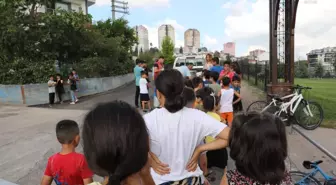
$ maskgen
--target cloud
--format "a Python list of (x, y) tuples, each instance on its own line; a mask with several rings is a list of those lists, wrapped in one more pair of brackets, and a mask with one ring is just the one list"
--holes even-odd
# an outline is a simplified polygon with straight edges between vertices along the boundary
[[(134, 8), (145, 8), (162, 7), (169, 7), (170, 5), (170, 0), (127, 0), (128, 4), (129, 2), (129, 7)], [(105, 5), (111, 6), (111, 0), (96, 0), (96, 6), (107, 6)]]
[[(336, 10), (336, 0), (307, 0), (305, 1), (299, 1), (299, 5), (297, 10), (295, 47), (296, 51), (296, 57), (304, 57), (310, 50), (330, 46), (335, 46), (336, 34), (335, 35), (336, 27), (336, 14), (334, 13)], [(269, 20), (268, 15), (269, 7), (269, 0), (257, 0), (253, 3), (250, 3), (246, 0), (237, 0), (223, 5), (223, 8), (235, 7), (236, 10), (244, 9), (247, 10), (243, 12), (237, 17), (237, 12), (231, 11), (224, 21), (225, 27), (225, 35), (231, 40), (235, 40), (238, 44), (247, 45), (254, 45), (261, 46), (268, 49)]]
[(157, 24), (151, 25), (144, 25), (148, 30), (149, 43), (153, 43), (153, 47), (158, 47), (158, 28), (163, 24), (168, 24), (172, 25), (175, 29), (175, 47), (185, 46), (184, 45), (184, 41), (183, 39), (185, 27), (181, 25), (175, 20), (168, 18), (165, 19), (156, 23)]
[(217, 39), (206, 34), (205, 33), (204, 40), (204, 46), (208, 48), (209, 50), (213, 51), (217, 50), (218, 51), (222, 50), (223, 48), (221, 44)]

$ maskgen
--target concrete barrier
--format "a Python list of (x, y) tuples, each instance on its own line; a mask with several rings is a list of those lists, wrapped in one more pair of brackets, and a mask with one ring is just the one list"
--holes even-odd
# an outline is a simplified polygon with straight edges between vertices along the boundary
[[(46, 82), (42, 84), (37, 84), (15, 85), (0, 85), (0, 103), (9, 104), (14, 104), (21, 105), (19, 104), (28, 105), (35, 105), (44, 104), (48, 103), (48, 87)], [(125, 75), (117, 76), (101, 78), (93, 78), (81, 79), (79, 84), (79, 88), (78, 97), (86, 96), (104, 92), (117, 88), (123, 85), (134, 81), (134, 74), (127, 74)], [(70, 100), (70, 90), (68, 85), (64, 85), (65, 93), (63, 96), (63, 100)]]

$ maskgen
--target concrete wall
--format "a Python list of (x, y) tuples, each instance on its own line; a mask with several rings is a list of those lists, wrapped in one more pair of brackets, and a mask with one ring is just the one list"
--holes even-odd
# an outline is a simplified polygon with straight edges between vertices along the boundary
[[(42, 84), (38, 84), (16, 85), (0, 85), (0, 103), (9, 104), (18, 104), (33, 105), (44, 104), (48, 103), (48, 87), (46, 82)], [(128, 74), (126, 75), (119, 76), (100, 78), (95, 78), (81, 79), (79, 84), (79, 88), (78, 97), (96, 94), (111, 90), (133, 81), (134, 81), (134, 74)], [(64, 100), (70, 100), (69, 86), (65, 84), (65, 93), (63, 97)]]

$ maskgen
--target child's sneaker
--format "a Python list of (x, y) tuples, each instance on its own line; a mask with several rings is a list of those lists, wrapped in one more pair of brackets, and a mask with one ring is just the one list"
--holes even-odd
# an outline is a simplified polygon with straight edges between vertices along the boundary
[(79, 100), (80, 99), (76, 99), (75, 102), (77, 103)]
[(72, 105), (73, 105), (76, 103), (74, 102), (69, 103)]

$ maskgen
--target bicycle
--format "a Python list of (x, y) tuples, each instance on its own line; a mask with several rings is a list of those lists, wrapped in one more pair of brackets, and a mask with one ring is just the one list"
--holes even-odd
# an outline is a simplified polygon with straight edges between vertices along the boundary
[[(313, 130), (320, 126), (324, 118), (324, 113), (322, 107), (318, 103), (310, 101), (305, 100), (302, 94), (302, 90), (309, 90), (313, 88), (309, 87), (305, 87), (298, 85), (293, 87), (295, 93), (282, 97), (275, 94), (267, 94), (272, 99), (270, 102), (262, 101), (256, 101), (250, 104), (247, 109), (247, 112), (251, 110), (259, 112), (268, 112), (280, 117), (282, 121), (287, 122), (289, 125), (293, 119), (298, 125), (307, 130)], [(315, 109), (318, 112), (314, 112)]]
[[(309, 161), (304, 161), (303, 164), (304, 167), (309, 170), (313, 169), (311, 172), (307, 173), (302, 172), (298, 171), (290, 171), (289, 174), (290, 174), (293, 181), (294, 181), (295, 185), (307, 185), (309, 184), (322, 185), (320, 181), (315, 178), (315, 174), (320, 173), (324, 179), (324, 185), (336, 185), (336, 178), (329, 175), (324, 172), (319, 166), (323, 161), (321, 160), (318, 161), (313, 162)], [(295, 177), (298, 177), (298, 180), (295, 179)]]

